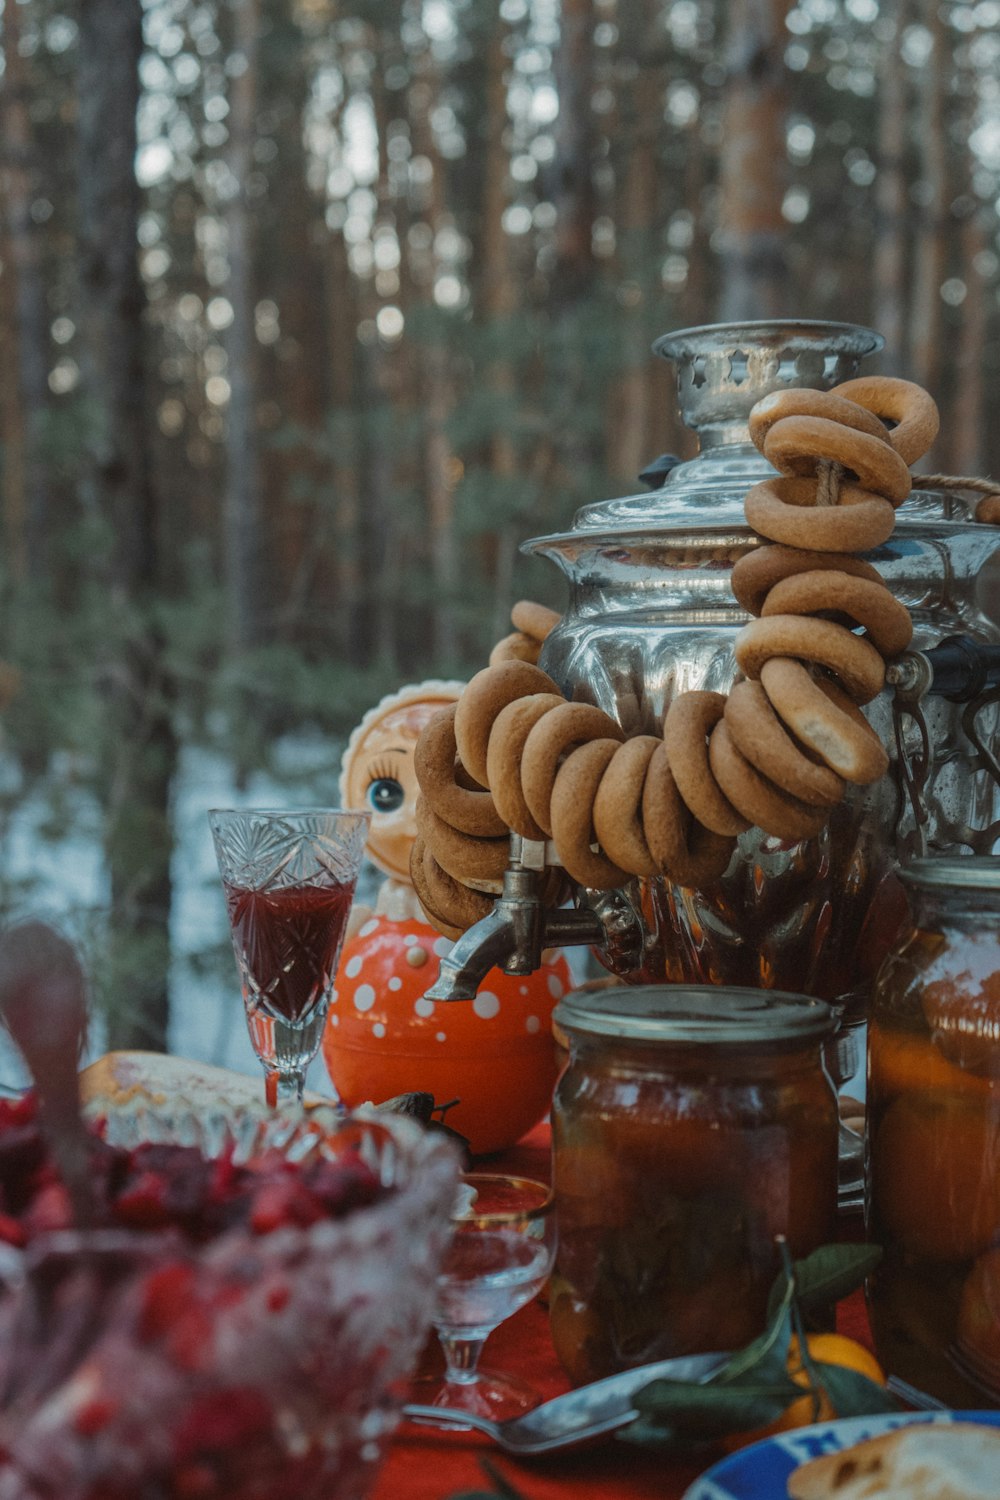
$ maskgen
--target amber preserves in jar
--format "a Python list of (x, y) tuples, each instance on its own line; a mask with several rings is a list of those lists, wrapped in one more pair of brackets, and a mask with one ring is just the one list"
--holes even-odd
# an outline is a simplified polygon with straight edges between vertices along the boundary
[(763, 1329), (769, 1290), (781, 1262), (776, 1237), (786, 1236), (793, 1257), (803, 1255), (835, 1235), (838, 1127), (836, 1097), (823, 1063), (822, 1046), (832, 1027), (831, 1009), (818, 999), (756, 990), (680, 986), (631, 988), (568, 995), (554, 1014), (570, 1048), (570, 1061), (556, 1089), (553, 1113), (554, 1178), (559, 1244), (549, 1299), (556, 1352), (573, 1383), (583, 1383), (650, 1361), (688, 1353), (736, 1348)]
[(868, 1050), (867, 1218), (869, 1238), (884, 1248), (884, 1258), (869, 1284), (869, 1304), (878, 1355), (885, 1367), (955, 1407), (1000, 1402), (1000, 858), (917, 860), (900, 872), (910, 897), (912, 924), (879, 973), (872, 1000)]

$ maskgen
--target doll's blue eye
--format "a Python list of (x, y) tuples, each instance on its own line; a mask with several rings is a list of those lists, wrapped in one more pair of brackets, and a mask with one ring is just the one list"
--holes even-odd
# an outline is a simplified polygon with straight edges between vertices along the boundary
[(393, 812), (401, 807), (405, 799), (405, 792), (400, 782), (394, 778), (385, 777), (374, 780), (368, 787), (367, 797), (374, 812), (385, 813)]

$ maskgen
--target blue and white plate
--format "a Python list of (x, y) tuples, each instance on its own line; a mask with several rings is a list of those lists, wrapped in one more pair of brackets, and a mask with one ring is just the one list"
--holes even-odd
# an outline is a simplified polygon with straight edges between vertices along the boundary
[(787, 1479), (800, 1464), (822, 1455), (838, 1452), (866, 1439), (879, 1436), (901, 1426), (916, 1423), (944, 1423), (958, 1420), (1000, 1427), (1000, 1411), (935, 1412), (904, 1413), (844, 1419), (791, 1430), (753, 1444), (720, 1461), (694, 1482), (685, 1493), (683, 1500), (787, 1500)]

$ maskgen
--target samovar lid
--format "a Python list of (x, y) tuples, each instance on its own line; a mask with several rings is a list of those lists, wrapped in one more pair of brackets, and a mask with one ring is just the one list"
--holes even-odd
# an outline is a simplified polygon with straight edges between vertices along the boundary
[(901, 866), (898, 872), (901, 880), (907, 885), (919, 889), (981, 891), (1000, 891), (1000, 855), (970, 855), (957, 857), (928, 857), (915, 859)]
[(831, 1007), (823, 1001), (795, 993), (725, 986), (625, 986), (618, 990), (575, 991), (563, 998), (553, 1014), (556, 1023), (571, 1032), (643, 1042), (719, 1045), (818, 1040), (832, 1031), (835, 1021)]

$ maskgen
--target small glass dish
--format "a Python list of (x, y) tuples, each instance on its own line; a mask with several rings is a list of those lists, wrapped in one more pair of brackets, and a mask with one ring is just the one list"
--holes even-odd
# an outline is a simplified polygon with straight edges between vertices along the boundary
[(175, 1230), (71, 1230), (36, 1236), (22, 1252), (6, 1246), (0, 1269), (0, 1493), (22, 1500), (91, 1500), (112, 1495), (148, 1500), (356, 1500), (367, 1494), (431, 1319), (437, 1270), (448, 1238), (458, 1165), (451, 1145), (406, 1118), (361, 1114), (343, 1119), (335, 1112), (209, 1111), (200, 1118), (180, 1101), (169, 1111), (127, 1107), (108, 1116), (103, 1130), (114, 1145), (155, 1141), (194, 1146), (221, 1165), (273, 1153), (296, 1163), (360, 1156), (386, 1191), (372, 1203), (302, 1226), (287, 1222), (265, 1234), (243, 1220), (203, 1243), (193, 1243)]

